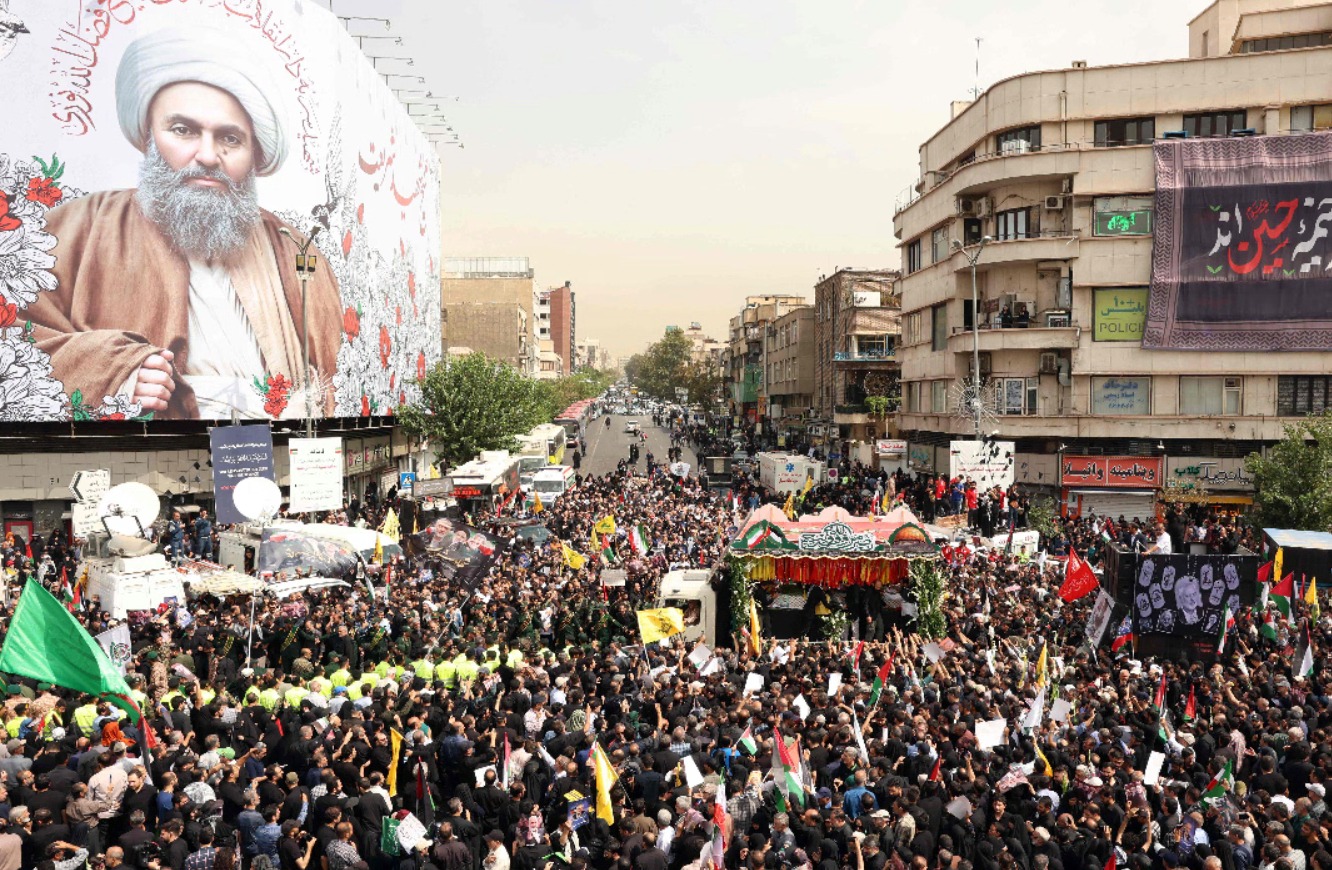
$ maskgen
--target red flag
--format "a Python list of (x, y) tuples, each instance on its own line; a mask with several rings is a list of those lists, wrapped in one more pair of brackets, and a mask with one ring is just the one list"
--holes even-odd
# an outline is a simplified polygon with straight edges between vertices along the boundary
[(1159, 711), (1163, 710), (1166, 696), (1166, 678), (1163, 672), (1154, 701), (1154, 704)]
[(1112, 845), (1109, 858), (1104, 866), (1104, 870), (1117, 870), (1117, 854), (1115, 849)]
[(865, 646), (865, 641), (859, 641), (851, 651), (851, 661), (853, 669), (858, 671), (859, 667), (858, 663)]
[(1070, 549), (1064, 580), (1058, 592), (1059, 597), (1066, 602), (1073, 602), (1099, 588), (1099, 582), (1089, 565), (1078, 557), (1075, 550)]
[(1273, 569), (1273, 560), (1269, 561), (1260, 566), (1257, 573), (1257, 579), (1259, 583), (1270, 583)]
[(941, 777), (941, 766), (942, 756), (939, 754), (928, 777), (929, 781), (939, 781)]
[(1184, 718), (1187, 720), (1193, 720), (1196, 716), (1196, 708), (1195, 687), (1190, 684), (1190, 689), (1184, 712)]

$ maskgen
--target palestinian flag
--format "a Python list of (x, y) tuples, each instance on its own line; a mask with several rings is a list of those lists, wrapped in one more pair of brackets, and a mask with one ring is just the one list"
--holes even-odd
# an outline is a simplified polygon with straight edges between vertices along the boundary
[(1110, 855), (1103, 868), (1103, 870), (1117, 870), (1117, 852), (1115, 847), (1112, 847), (1110, 851)]
[(876, 675), (872, 685), (870, 697), (868, 705), (871, 709), (875, 707), (879, 699), (886, 682), (892, 673), (893, 663), (893, 657), (890, 655), (888, 659), (881, 667)]
[(747, 726), (741, 735), (738, 740), (738, 746), (740, 750), (746, 752), (752, 756), (757, 755), (757, 743), (752, 733), (752, 726)]
[(620, 559), (609, 542), (609, 539), (603, 539), (603, 544), (600, 553), (601, 558), (604, 564), (609, 565), (615, 565), (620, 563)]
[(647, 555), (649, 547), (647, 534), (643, 526), (639, 524), (632, 527), (629, 531), (629, 541), (632, 549), (635, 554), (641, 556)]
[(1257, 579), (1260, 584), (1268, 584), (1271, 582), (1274, 562), (1270, 560), (1260, 566), (1257, 573)]
[(1236, 625), (1234, 615), (1227, 604), (1224, 613), (1217, 645), (1217, 655), (1223, 654)]
[(62, 567), (61, 576), (61, 602), (69, 612), (73, 613), (77, 603), (74, 587), (69, 581), (67, 570)]
[(934, 764), (928, 776), (928, 781), (937, 782), (941, 780), (941, 772), (942, 754), (936, 756)]
[(1195, 687), (1191, 684), (1189, 694), (1184, 711), (1183, 718), (1186, 721), (1193, 721), (1196, 717), (1196, 706)]
[(774, 754), (772, 768), (774, 779), (778, 787), (777, 793), (783, 797), (786, 805), (797, 804), (803, 808), (805, 801), (804, 790), (800, 774), (800, 764), (798, 744), (794, 750), (786, 745), (785, 740), (779, 732), (774, 730), (776, 750)]
[(1277, 624), (1274, 615), (1270, 609), (1265, 609), (1263, 614), (1262, 623), (1260, 627), (1260, 632), (1262, 636), (1272, 641), (1276, 641), (1278, 636)]
[(1233, 789), (1234, 782), (1233, 767), (1233, 761), (1228, 759), (1223, 769), (1213, 776), (1203, 791), (1202, 798), (1204, 802), (1221, 800), (1229, 788)]
[(1121, 623), (1111, 644), (1111, 651), (1116, 652), (1134, 640), (1134, 635), (1132, 631), (1131, 616), (1126, 615)]
[(865, 646), (865, 641), (858, 641), (853, 648), (850, 649), (847, 654), (851, 659), (852, 669), (859, 673), (859, 661)]
[(1306, 627), (1306, 634), (1301, 652), (1297, 654), (1298, 663), (1295, 676), (1307, 678), (1313, 675), (1314, 669), (1314, 665), (1311, 638)]
[(1163, 671), (1154, 700), (1154, 705), (1159, 712), (1164, 711), (1166, 695), (1166, 677)]

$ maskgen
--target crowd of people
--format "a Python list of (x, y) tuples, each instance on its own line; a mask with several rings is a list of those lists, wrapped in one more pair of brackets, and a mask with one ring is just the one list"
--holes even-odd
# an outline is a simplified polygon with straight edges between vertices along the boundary
[[(1089, 644), (1083, 633), (1092, 599), (1060, 601), (1060, 560), (972, 554), (947, 563), (944, 635), (929, 643), (902, 617), (869, 640), (747, 637), (748, 620), (724, 621), (707, 667), (682, 638), (642, 645), (635, 612), (656, 604), (660, 580), (673, 567), (711, 567), (719, 594), (731, 580), (722, 556), (752, 502), (774, 499), (750, 481), (719, 492), (661, 466), (588, 476), (536, 516), (552, 535), (544, 544), (516, 535), (483, 577), (464, 581), (427, 558), (400, 557), (376, 582), (256, 603), (252, 635), (249, 597), (195, 599), (132, 618), (128, 683), (145, 715), (138, 723), (110, 703), (9, 674), (0, 759), (0, 870), (132, 867), (153, 870), (465, 870), (782, 868), (880, 870), (1332, 870), (1326, 786), (1332, 778), (1332, 679), (1318, 654), (1313, 675), (1293, 675), (1294, 648), (1307, 638), (1319, 655), (1332, 637), (1332, 621), (1299, 609), (1270, 639), (1260, 632), (1264, 613), (1246, 607), (1237, 617), (1233, 645), (1215, 664), (1136, 657), (1133, 644)], [(835, 503), (866, 514), (888, 489), (911, 505), (924, 482), (847, 467), (844, 475), (805, 494), (807, 509)], [(1122, 540), (1133, 519), (1064, 525), (1052, 545), (1084, 550), (1104, 532)], [(597, 807), (596, 759), (603, 750), (615, 773), (608, 818)], [(34, 574), (37, 557), (12, 540), (4, 553), (12, 582)], [(84, 598), (74, 614), (95, 635), (113, 624), (96, 599)], [(885, 590), (823, 590), (829, 605), (845, 608)], [(980, 739), (981, 724), (1001, 718), (1009, 723), (998, 741)], [(704, 430), (678, 427), (672, 446), (715, 437)], [(1169, 523), (1189, 541), (1205, 528), (1180, 515)], [(70, 544), (50, 538), (41, 551), (64, 564)], [(1022, 727), (1042, 691), (1049, 713)], [(7, 627), (20, 586), (12, 583), (2, 614)], [(352, 507), (329, 521), (368, 521)], [(624, 586), (600, 583), (613, 568)]]

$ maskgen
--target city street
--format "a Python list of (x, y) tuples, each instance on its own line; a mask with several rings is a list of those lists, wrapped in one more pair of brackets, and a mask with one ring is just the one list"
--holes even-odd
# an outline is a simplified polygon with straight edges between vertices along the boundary
[[(646, 467), (646, 455), (650, 451), (658, 462), (665, 462), (670, 441), (667, 429), (655, 426), (651, 422), (651, 415), (612, 415), (610, 429), (605, 426), (605, 418), (599, 418), (589, 423), (587, 430), (589, 443), (579, 470), (580, 474), (602, 475), (614, 471), (619, 460), (628, 458), (630, 438), (623, 430), (627, 420), (636, 419), (647, 434), (647, 441), (640, 445), (640, 455), (637, 467), (641, 473)], [(689, 445), (685, 445), (682, 460), (689, 463), (693, 474), (697, 472), (697, 460)]]

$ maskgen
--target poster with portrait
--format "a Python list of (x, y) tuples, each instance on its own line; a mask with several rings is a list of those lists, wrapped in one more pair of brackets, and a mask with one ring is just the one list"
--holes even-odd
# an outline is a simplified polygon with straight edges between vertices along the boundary
[(446, 518), (439, 518), (418, 533), (406, 537), (409, 555), (422, 558), (434, 566), (436, 576), (454, 580), (467, 588), (472, 588), (484, 578), (507, 545), (501, 538), (481, 531), (462, 522)]
[(440, 357), (439, 163), (433, 149), (333, 13), (305, 0), (10, 0), (6, 13), (23, 27), (0, 45), (0, 73), (6, 83), (6, 121), (0, 128), (0, 389), (0, 421), (199, 419), (219, 420), (382, 415), (417, 397), (417, 379)]
[(1220, 555), (1190, 555), (1178, 554), (1162, 556), (1145, 554), (1137, 557), (1131, 591), (1134, 633), (1140, 636), (1153, 633), (1197, 640), (1213, 640), (1219, 635), (1223, 616), (1227, 607), (1235, 614), (1242, 604), (1252, 603), (1254, 581), (1248, 558)]

